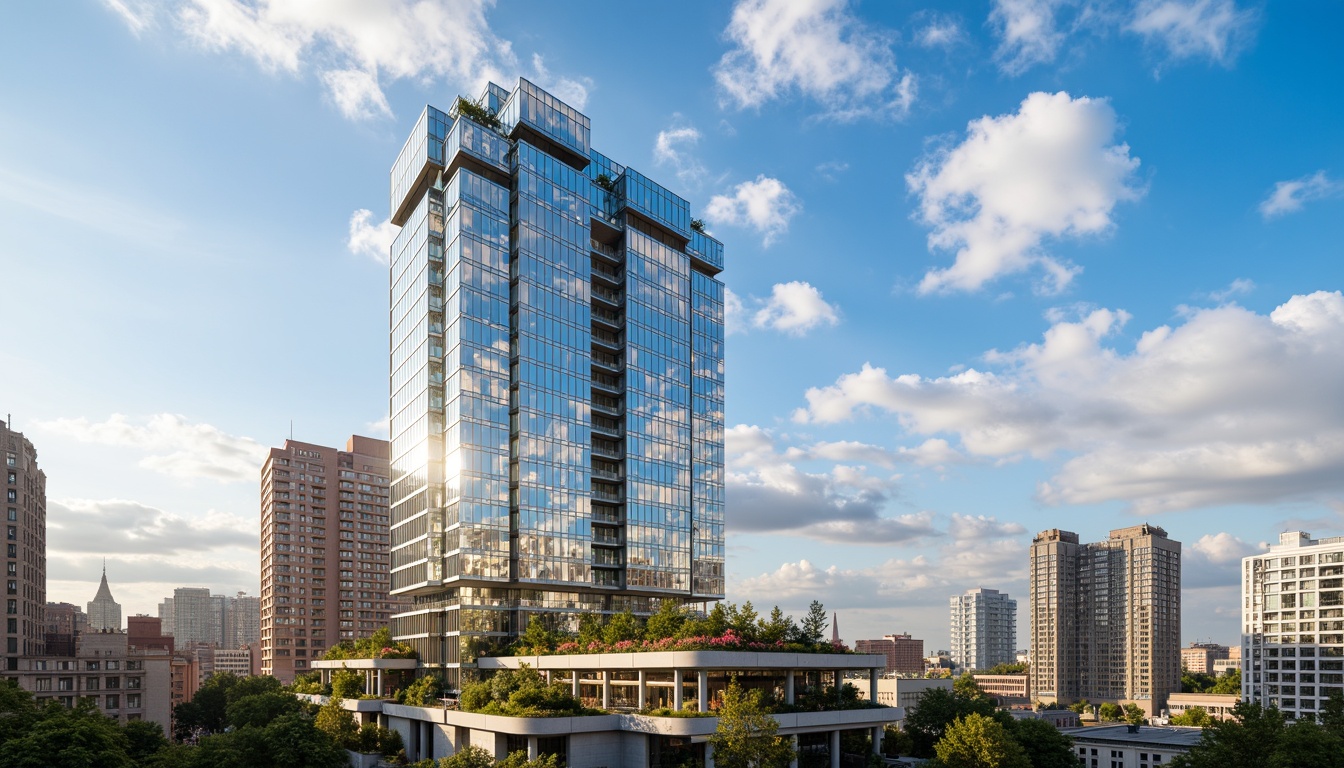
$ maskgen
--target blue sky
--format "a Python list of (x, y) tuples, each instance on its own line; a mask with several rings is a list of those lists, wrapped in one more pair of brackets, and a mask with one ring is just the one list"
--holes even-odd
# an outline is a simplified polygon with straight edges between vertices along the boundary
[(1060, 526), (1095, 541), (1111, 529), (1149, 520), (1185, 544), (1185, 639), (1237, 640), (1237, 560), (1287, 528), (1344, 535), (1344, 303), (1338, 245), (1344, 232), (1344, 49), (1337, 44), (1344, 13), (1335, 3), (1226, 0), (1000, 0), (954, 3), (745, 0), (734, 3), (351, 2), (94, 1), (13, 6), (0, 33), (0, 307), (10, 331), (0, 349), (0, 406), (36, 444), (49, 480), (49, 599), (83, 603), (92, 598), (104, 555), (115, 594), (129, 612), (148, 612), (177, 585), (256, 592), (257, 472), (265, 447), (295, 438), (329, 444), (385, 431), (387, 171), (420, 109), (526, 75), (590, 116), (594, 147), (679, 191), (725, 245), (732, 308), (727, 355), (730, 599), (801, 611), (814, 596), (838, 613), (846, 640), (911, 630), (931, 649), (947, 645), (947, 596), (978, 585), (1006, 590), (1026, 606), (1025, 553), (1033, 532)]

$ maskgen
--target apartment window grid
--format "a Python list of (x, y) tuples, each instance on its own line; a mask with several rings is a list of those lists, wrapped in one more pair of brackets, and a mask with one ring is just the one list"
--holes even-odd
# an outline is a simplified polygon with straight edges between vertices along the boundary
[(392, 247), (391, 329), (392, 587), (413, 605), (393, 618), (394, 634), (415, 644), (428, 665), (454, 667), (520, 630), (533, 618), (568, 627), (585, 611), (656, 610), (659, 600), (719, 599), (723, 589), (722, 330), (721, 244), (690, 229), (687, 202), (590, 148), (588, 118), (524, 80), (511, 92), (490, 84), (479, 102), (498, 113), (504, 129), (497, 134), (461, 115), (426, 109), (391, 171), (393, 222), (402, 227)]

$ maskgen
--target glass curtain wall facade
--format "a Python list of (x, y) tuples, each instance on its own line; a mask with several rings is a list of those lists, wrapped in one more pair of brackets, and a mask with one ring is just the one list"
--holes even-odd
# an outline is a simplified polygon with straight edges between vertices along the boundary
[(692, 226), (688, 202), (591, 148), (589, 118), (524, 79), (512, 92), (491, 83), (474, 108), (425, 109), (391, 171), (391, 220), (402, 228), (392, 247), (390, 283), (390, 390), (393, 591), (412, 603), (392, 621), (394, 635), (416, 647), (426, 667), (441, 668), (451, 686), (481, 653), (504, 645), (533, 619), (573, 629), (582, 613), (652, 612), (665, 600), (696, 604), (723, 597), (723, 300), (722, 245)]

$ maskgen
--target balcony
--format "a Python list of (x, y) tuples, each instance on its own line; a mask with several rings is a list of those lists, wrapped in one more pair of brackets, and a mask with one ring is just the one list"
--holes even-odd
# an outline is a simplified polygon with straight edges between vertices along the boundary
[(591, 316), (593, 320), (600, 323), (613, 328), (620, 329), (623, 323), (622, 314), (599, 306), (591, 308)]
[(599, 546), (603, 546), (618, 547), (622, 545), (621, 536), (619, 530), (599, 529), (593, 529), (592, 544)]
[(609, 372), (614, 375), (619, 376), (622, 370), (623, 364), (620, 358), (614, 355), (605, 355), (598, 353), (591, 356), (591, 363), (592, 367)]
[(621, 376), (598, 372), (592, 375), (591, 383), (594, 388), (604, 390), (618, 394), (622, 392)]
[(590, 335), (593, 344), (599, 345), (611, 350), (620, 351), (622, 342), (619, 334), (600, 330), (593, 330)]
[(590, 239), (590, 246), (592, 252), (606, 257), (614, 261), (620, 261), (622, 257), (621, 253), (615, 248), (600, 242), (594, 239)]
[(591, 475), (596, 478), (616, 482), (620, 482), (622, 478), (619, 470), (614, 470), (607, 468), (601, 468), (594, 466), (591, 470)]
[(594, 277), (604, 280), (614, 285), (619, 286), (623, 285), (623, 276), (620, 270), (606, 265), (599, 262), (594, 262), (591, 266), (591, 272)]
[(593, 455), (616, 460), (621, 460), (623, 456), (618, 444), (602, 442), (595, 442), (592, 446), (592, 451)]
[(595, 416), (593, 420), (592, 429), (594, 433), (600, 435), (619, 440), (623, 437), (623, 428), (620, 422), (616, 419), (599, 416)]
[(601, 502), (620, 504), (623, 500), (623, 495), (619, 492), (605, 490), (595, 486), (592, 491), (592, 499)]
[(614, 290), (600, 286), (594, 285), (592, 288), (592, 294), (594, 299), (608, 304), (614, 307), (620, 307), (622, 299), (620, 291)]

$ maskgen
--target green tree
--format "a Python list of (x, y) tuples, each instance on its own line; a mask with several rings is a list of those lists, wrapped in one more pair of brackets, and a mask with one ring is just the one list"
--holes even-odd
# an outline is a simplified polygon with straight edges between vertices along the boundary
[(760, 641), (768, 643), (774, 643), (786, 641), (798, 633), (798, 629), (792, 617), (783, 613), (779, 606), (774, 606), (771, 611), (768, 619), (761, 619), (758, 633)]
[(1122, 712), (1122, 716), (1125, 722), (1130, 725), (1142, 725), (1147, 722), (1146, 713), (1137, 705), (1131, 702), (1124, 705)]
[(68, 709), (56, 703), (49, 704), (23, 733), (10, 739), (0, 747), (0, 764), (9, 768), (136, 768), (128, 752), (131, 745), (126, 735), (116, 722), (102, 714), (90, 700), (82, 699), (73, 707)]
[(813, 600), (810, 604), (808, 612), (801, 622), (800, 631), (800, 639), (804, 642), (815, 646), (821, 644), (825, 637), (825, 633), (829, 625), (829, 620), (823, 605), (819, 601)]
[(1004, 725), (992, 717), (973, 713), (953, 721), (934, 748), (939, 764), (947, 768), (1032, 768), (1032, 764), (1022, 746), (1010, 736)]
[(699, 637), (701, 636), (716, 637), (722, 636), (729, 626), (729, 617), (726, 607), (721, 603), (716, 603), (707, 615), (703, 617), (694, 617), (687, 620), (678, 633), (677, 638)]
[(1083, 699), (1073, 703), (1068, 706), (1069, 710), (1081, 715), (1090, 709), (1090, 701)]
[(1231, 694), (1240, 695), (1241, 691), (1241, 672), (1239, 668), (1232, 668), (1219, 677), (1208, 692), (1216, 694)]
[(1322, 702), (1318, 714), (1318, 720), (1324, 728), (1344, 739), (1344, 696), (1338, 688), (1331, 688), (1328, 693), (1326, 701)]
[(523, 663), (518, 670), (501, 670), (486, 680), (471, 683), (463, 687), (459, 699), (462, 710), (488, 714), (541, 717), (579, 714), (583, 712), (582, 704), (573, 696), (569, 686), (559, 682), (548, 684), (535, 669)]
[(40, 718), (42, 710), (38, 707), (31, 693), (21, 689), (15, 679), (5, 678), (0, 680), (0, 744), (4, 744), (14, 738), (27, 733)]
[(623, 612), (612, 616), (603, 629), (602, 640), (609, 645), (624, 641), (633, 641), (640, 640), (643, 636), (643, 626), (629, 609)]
[(335, 744), (347, 749), (353, 749), (357, 744), (359, 727), (352, 712), (345, 710), (340, 699), (333, 695), (319, 711), (314, 721), (315, 727), (332, 739)]
[(280, 716), (288, 714), (297, 714), (303, 711), (305, 705), (292, 694), (281, 691), (245, 696), (232, 701), (226, 707), (226, 717), (228, 724), (236, 728), (247, 727), (263, 727)]
[(316, 768), (335, 768), (349, 766), (348, 757), (343, 748), (315, 726), (313, 720), (302, 714), (290, 714), (282, 716), (263, 728), (248, 727), (204, 738), (192, 756), (191, 768)]
[(168, 747), (169, 743), (165, 736), (161, 725), (152, 721), (141, 720), (128, 722), (123, 729), (127, 742), (127, 754), (134, 764), (143, 765), (160, 751)]
[(884, 755), (893, 758), (912, 755), (914, 747), (913, 741), (908, 733), (893, 725), (886, 725), (884, 729), (882, 745)]
[(687, 618), (683, 608), (673, 599), (663, 599), (660, 604), (658, 612), (651, 616), (645, 626), (644, 636), (646, 640), (655, 641), (675, 637), (686, 622)]
[(715, 764), (721, 768), (786, 768), (795, 755), (790, 741), (777, 735), (778, 723), (765, 706), (762, 691), (756, 690), (744, 692), (733, 678), (725, 692), (719, 712), (719, 721), (715, 731), (708, 740), (714, 749)]
[(227, 726), (227, 717), (228, 691), (242, 679), (231, 673), (213, 673), (201, 686), (191, 700), (175, 707), (174, 712), (177, 739), (183, 740), (194, 730), (198, 728), (208, 733), (220, 732)]
[(1211, 675), (1204, 673), (1192, 672), (1183, 667), (1181, 678), (1181, 691), (1185, 693), (1204, 693), (1211, 692), (1216, 683), (1215, 678)]
[(1308, 719), (1300, 719), (1285, 728), (1280, 737), (1270, 763), (1273, 768), (1338, 768), (1344, 764), (1344, 742), (1337, 735)]
[(1029, 666), (1025, 663), (1000, 663), (985, 671), (986, 674), (1000, 675), (1017, 674), (1024, 674), (1028, 672)]
[(1002, 723), (1012, 719), (1006, 714), (997, 714), (993, 702), (985, 697), (971, 698), (943, 688), (930, 688), (921, 693), (915, 706), (908, 712), (903, 725), (912, 742), (912, 757), (929, 758), (935, 754), (934, 746), (943, 736), (947, 728), (954, 722), (972, 714), (988, 717), (1003, 718)]
[(1183, 713), (1173, 716), (1169, 719), (1170, 724), (1176, 726), (1204, 727), (1210, 724), (1214, 720), (1203, 707), (1194, 706), (1186, 709)]
[(740, 608), (735, 605), (730, 606), (728, 618), (729, 628), (733, 630), (735, 634), (745, 640), (752, 641), (756, 640), (758, 636), (758, 625), (759, 615), (751, 602), (747, 601)]
[(504, 759), (496, 763), (496, 768), (562, 768), (562, 764), (556, 754), (540, 755), (535, 759), (528, 760), (526, 751), (519, 750), (511, 753)]
[(603, 629), (600, 615), (593, 613), (583, 613), (580, 617), (577, 641), (580, 645), (585, 647), (593, 642), (601, 642)]
[(405, 688), (398, 692), (397, 702), (405, 705), (423, 707), (436, 705), (438, 698), (442, 696), (444, 687), (442, 678), (433, 674), (426, 674), (418, 678)]
[(1171, 765), (1178, 768), (1277, 768), (1272, 760), (1285, 725), (1285, 718), (1275, 707), (1266, 708), (1255, 702), (1239, 702), (1232, 711), (1232, 719), (1214, 722), (1204, 729), (1200, 742), (1186, 754), (1178, 757)]
[(343, 699), (360, 699), (363, 693), (364, 682), (362, 676), (357, 672), (346, 669), (333, 671), (331, 676), (332, 698)]
[(989, 698), (984, 692), (971, 674), (962, 674), (954, 679), (953, 686), (953, 691), (958, 695), (972, 699)]
[(470, 746), (457, 751), (454, 755), (440, 759), (438, 764), (439, 768), (494, 768), (496, 762), (492, 753), (478, 746)]
[(1033, 768), (1078, 768), (1077, 757), (1074, 752), (1072, 739), (1046, 720), (1031, 718), (1013, 719), (1008, 725), (1008, 733), (1025, 751)]
[(517, 645), (522, 652), (528, 654), (544, 654), (553, 650), (558, 640), (558, 634), (549, 629), (540, 614), (534, 614), (529, 617), (527, 625), (523, 633), (519, 637)]
[(1124, 716), (1124, 710), (1118, 704), (1110, 702), (1106, 702), (1101, 704), (1098, 710), (1098, 719), (1107, 722), (1119, 722)]

